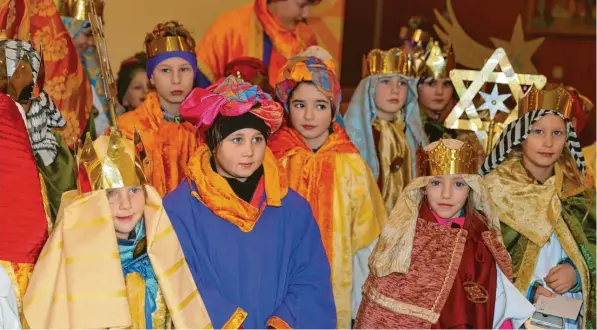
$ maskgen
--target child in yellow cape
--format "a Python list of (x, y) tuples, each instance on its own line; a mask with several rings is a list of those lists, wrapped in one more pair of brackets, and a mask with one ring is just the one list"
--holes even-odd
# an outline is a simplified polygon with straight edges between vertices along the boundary
[(337, 121), (342, 120), (339, 111), (341, 91), (340, 84), (334, 73), (335, 69), (332, 62), (312, 56), (295, 56), (284, 69), (276, 86), (276, 94), (285, 107), (290, 119), (290, 127), (282, 127), (268, 143), (277, 159), (281, 162), (288, 177), (290, 187), (294, 189), (310, 203), (319, 227), (326, 252), (332, 268), (332, 282), (338, 320), (338, 328), (349, 328), (360, 302), (361, 293), (360, 289), (367, 275), (367, 261), (371, 248), (387, 219), (387, 215), (382, 198), (372, 173), (345, 131)]
[(24, 315), (30, 327), (38, 328), (162, 328), (174, 326), (178, 328), (203, 328), (211, 326), (209, 317), (185, 259), (177, 237), (156, 190), (148, 184), (149, 164), (139, 136), (135, 132), (135, 143), (120, 137), (119, 131), (113, 131), (110, 136), (102, 136), (92, 143), (89, 137), (78, 153), (78, 191), (70, 191), (64, 194), (59, 212), (57, 224), (40, 254), (24, 299)]

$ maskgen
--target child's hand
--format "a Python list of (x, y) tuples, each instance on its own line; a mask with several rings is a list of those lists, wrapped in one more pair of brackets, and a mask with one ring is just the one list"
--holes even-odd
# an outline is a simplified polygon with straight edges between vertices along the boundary
[(533, 299), (533, 303), (536, 303), (539, 297), (540, 296), (551, 297), (555, 297), (555, 294), (552, 292), (546, 289), (542, 286), (538, 286), (536, 289), (535, 294)]
[(574, 287), (577, 283), (577, 277), (576, 272), (574, 268), (571, 264), (567, 263), (563, 263), (552, 268), (544, 279), (548, 287), (558, 294), (563, 294), (567, 292)]

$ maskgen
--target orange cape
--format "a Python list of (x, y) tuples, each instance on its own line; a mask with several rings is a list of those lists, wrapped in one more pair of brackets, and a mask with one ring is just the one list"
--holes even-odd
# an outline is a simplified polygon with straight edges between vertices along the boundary
[(151, 179), (151, 184), (159, 193), (162, 197), (176, 188), (184, 178), (189, 159), (200, 143), (200, 136), (197, 129), (187, 122), (180, 124), (164, 121), (157, 94), (149, 93), (144, 103), (134, 111), (126, 113), (118, 118), (118, 125), (124, 136), (132, 140), (134, 129), (138, 130), (149, 156), (152, 170)]

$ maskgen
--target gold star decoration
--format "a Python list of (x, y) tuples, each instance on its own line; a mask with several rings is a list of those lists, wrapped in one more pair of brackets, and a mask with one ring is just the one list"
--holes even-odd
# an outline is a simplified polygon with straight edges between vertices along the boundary
[(536, 70), (531, 60), (531, 56), (535, 53), (538, 48), (543, 42), (545, 38), (543, 37), (534, 39), (527, 41), (524, 40), (524, 34), (522, 20), (520, 15), (518, 15), (510, 41), (501, 40), (496, 38), (490, 38), (490, 39), (496, 48), (503, 48), (509, 55), (511, 53), (512, 65), (520, 70), (525, 67), (527, 72), (535, 73)]
[[(450, 78), (459, 97), (459, 101), (445, 120), (444, 126), (451, 129), (469, 130), (474, 131), (486, 151), (490, 151), (494, 142), (507, 124), (518, 118), (518, 102), (524, 93), (521, 85), (529, 86), (534, 84), (538, 89), (542, 89), (548, 81), (544, 75), (516, 74), (504, 49), (497, 48), (480, 71), (455, 69), (450, 72)], [(513, 109), (508, 109), (509, 114), (506, 120), (502, 123), (491, 120), (482, 120), (476, 107), (473, 102), (482, 88), (487, 83), (507, 85), (516, 104)], [(465, 81), (470, 82), (468, 89), (465, 85)], [(460, 119), (465, 112), (467, 119)], [(500, 71), (495, 71), (499, 67)]]

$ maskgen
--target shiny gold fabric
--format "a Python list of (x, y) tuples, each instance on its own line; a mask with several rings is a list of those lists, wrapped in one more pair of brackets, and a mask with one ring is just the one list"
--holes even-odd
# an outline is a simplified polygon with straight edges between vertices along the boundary
[[(495, 211), (500, 221), (521, 235), (528, 241), (521, 251), (512, 254), (514, 269), (514, 284), (521, 293), (526, 294), (531, 282), (532, 275), (542, 248), (554, 232), (562, 247), (577, 269), (581, 277), (582, 291), (584, 302), (584, 306), (588, 306), (590, 284), (588, 267), (582, 254), (561, 214), (562, 206), (560, 198), (572, 196), (582, 192), (585, 188), (574, 186), (565, 181), (562, 170), (556, 162), (554, 169), (555, 174), (542, 184), (537, 184), (535, 180), (528, 175), (519, 158), (511, 157), (490, 173), (485, 179), (487, 187), (496, 207)], [(583, 324), (582, 328), (586, 328), (586, 318), (583, 318)]]
[(393, 123), (388, 121), (375, 118), (372, 124), (374, 129), (379, 133), (379, 139), (377, 145), (377, 153), (379, 157), (381, 192), (388, 214), (391, 212), (400, 194), (406, 185), (410, 182), (412, 170), (411, 156), (404, 131), (404, 122), (398, 120)]
[[(123, 274), (111, 213), (105, 191), (96, 191), (79, 196), (75, 190), (64, 194), (56, 226), (40, 255), (24, 298), (24, 315), (32, 328), (103, 328), (128, 327), (132, 325), (130, 307), (127, 297), (128, 291)], [(208, 314), (195, 284), (172, 226), (156, 190), (150, 186), (144, 186), (147, 194), (144, 215), (146, 223), (147, 251), (174, 324), (178, 328), (201, 328), (212, 327)]]
[[(377, 277), (383, 277), (395, 272), (404, 274), (408, 272), (411, 262), (411, 258), (419, 209), (424, 196), (423, 189), (433, 177), (419, 177), (412, 181), (404, 190), (397, 202), (369, 260), (370, 271)], [(474, 206), (488, 218), (488, 230), (495, 230), (499, 228), (499, 220), (492, 210), (493, 206), (482, 178), (477, 175), (461, 175), (474, 193)]]
[(316, 153), (307, 145), (296, 130), (286, 127), (278, 131), (269, 141), (270, 147), (283, 166), (288, 177), (289, 185), (309, 202), (319, 227), (326, 252), (331, 265), (333, 290), (337, 313), (337, 327), (341, 329), (350, 328), (351, 322), (353, 279), (353, 258), (358, 250), (367, 247), (376, 239), (387, 219), (386, 211), (372, 174), (368, 167), (344, 131), (338, 124), (334, 124), (334, 131)]
[(585, 158), (587, 173), (587, 177), (595, 189), (597, 179), (595, 171), (596, 157), (596, 144), (594, 143), (582, 149), (583, 154)]

